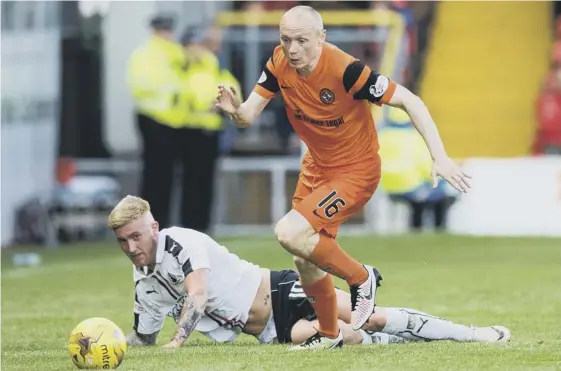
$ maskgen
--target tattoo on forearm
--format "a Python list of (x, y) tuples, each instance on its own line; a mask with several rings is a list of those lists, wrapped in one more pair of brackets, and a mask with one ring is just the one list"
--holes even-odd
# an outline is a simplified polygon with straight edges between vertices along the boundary
[(270, 298), (270, 296), (271, 295), (267, 294), (264, 301), (265, 306), (267, 305)]
[(201, 318), (204, 312), (204, 308), (207, 303), (202, 303), (203, 299), (186, 295), (183, 310), (180, 318), (178, 324), (178, 328), (173, 338), (176, 341), (182, 343), (186, 340), (195, 329)]

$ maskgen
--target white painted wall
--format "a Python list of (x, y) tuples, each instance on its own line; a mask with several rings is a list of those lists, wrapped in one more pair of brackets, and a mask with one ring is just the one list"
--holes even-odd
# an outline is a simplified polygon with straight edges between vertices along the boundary
[[(10, 243), (13, 237), (15, 212), (18, 207), (32, 196), (46, 192), (52, 189), (55, 180), (54, 176), (55, 160), (58, 141), (58, 115), (60, 71), (60, 35), (58, 30), (45, 30), (25, 31), (19, 30), (15, 32), (3, 32), (1, 42), (1, 83), (2, 105), (1, 144), (1, 241), (3, 246)], [(35, 111), (40, 101), (43, 109)]]

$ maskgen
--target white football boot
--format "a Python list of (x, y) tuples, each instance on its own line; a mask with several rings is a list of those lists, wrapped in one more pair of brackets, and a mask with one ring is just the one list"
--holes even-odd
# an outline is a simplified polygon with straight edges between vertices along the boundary
[(375, 308), (376, 289), (381, 285), (382, 277), (379, 271), (371, 266), (365, 265), (364, 266), (368, 273), (368, 278), (362, 284), (354, 286), (350, 286), (351, 302), (351, 322), (353, 330), (358, 331), (369, 319)]
[(506, 327), (500, 326), (490, 326), (488, 327), (472, 327), (473, 331), (473, 341), (483, 342), (498, 343), (507, 343), (510, 339), (510, 331)]
[(339, 329), (339, 335), (335, 338), (329, 338), (322, 335), (318, 332), (312, 336), (307, 340), (304, 343), (294, 346), (289, 349), (290, 351), (311, 350), (329, 350), (337, 348), (341, 348), (343, 345), (343, 338), (342, 333)]

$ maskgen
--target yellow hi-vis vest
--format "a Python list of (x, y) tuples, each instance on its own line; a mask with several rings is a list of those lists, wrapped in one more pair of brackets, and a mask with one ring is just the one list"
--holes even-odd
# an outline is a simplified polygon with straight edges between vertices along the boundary
[(138, 47), (132, 54), (129, 60), (127, 75), (127, 81), (133, 97), (136, 110), (141, 113), (152, 118), (162, 124), (172, 127), (183, 126), (185, 107), (181, 107), (180, 95), (181, 91), (181, 79), (186, 63), (184, 52), (180, 44), (166, 40), (154, 35), (147, 43)]
[(215, 105), (218, 84), (231, 85), (235, 87), (241, 96), (240, 84), (230, 72), (224, 69), (221, 69), (217, 58), (213, 53), (209, 52), (203, 55), (198, 61), (192, 61), (182, 79), (182, 99), (188, 108), (185, 119), (185, 127), (214, 131), (223, 129), (223, 119), (220, 113), (216, 112)]
[(379, 152), (382, 162), (382, 168), (381, 187), (388, 193), (393, 194), (409, 192), (413, 190), (425, 182), (431, 181), (431, 170), (432, 160), (429, 152), (423, 139), (414, 127), (407, 123), (404, 125), (390, 125), (380, 130), (379, 134), (380, 152)]

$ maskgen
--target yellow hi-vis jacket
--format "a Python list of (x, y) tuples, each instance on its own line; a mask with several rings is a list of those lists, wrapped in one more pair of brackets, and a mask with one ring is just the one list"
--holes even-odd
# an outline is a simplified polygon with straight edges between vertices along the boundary
[(231, 85), (235, 87), (241, 97), (241, 91), (239, 82), (228, 70), (220, 68), (218, 58), (211, 52), (207, 52), (197, 60), (191, 61), (182, 79), (182, 92), (181, 96), (184, 105), (188, 107), (186, 114), (184, 127), (201, 129), (211, 131), (221, 130), (223, 127), (223, 119), (220, 113), (216, 111), (215, 106), (218, 84)]
[(181, 106), (181, 77), (184, 72), (186, 61), (184, 52), (180, 44), (154, 35), (147, 43), (138, 47), (132, 54), (129, 60), (127, 75), (127, 80), (134, 102), (136, 111), (154, 119), (161, 124), (173, 127), (179, 127), (183, 125), (186, 108)]
[(379, 152), (382, 162), (382, 169), (381, 186), (385, 192), (392, 194), (396, 194), (409, 192), (415, 189), (423, 183), (431, 181), (431, 172), (432, 160), (429, 152), (423, 139), (416, 129), (409, 124), (409, 118), (406, 113), (396, 108), (391, 109), (401, 112), (392, 112), (392, 116), (401, 118), (399, 125), (389, 125), (381, 129), (379, 133), (380, 152)]

